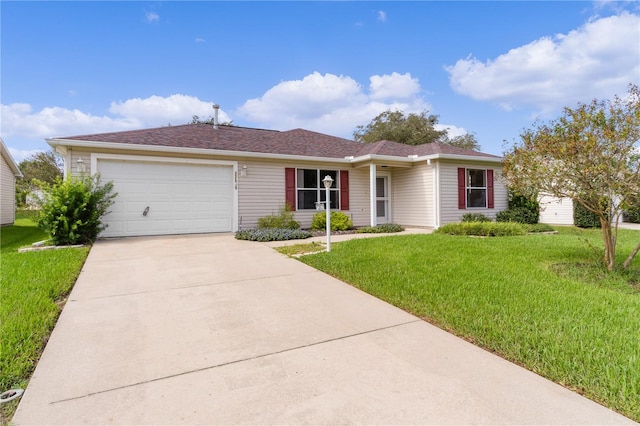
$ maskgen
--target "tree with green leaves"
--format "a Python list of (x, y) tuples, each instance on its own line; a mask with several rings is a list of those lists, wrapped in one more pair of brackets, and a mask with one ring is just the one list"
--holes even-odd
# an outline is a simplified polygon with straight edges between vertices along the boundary
[(469, 150), (480, 151), (481, 147), (474, 132), (472, 132), (450, 138), (446, 138), (439, 143), (441, 143)]
[[(601, 225), (604, 247), (604, 263), (610, 271), (616, 266), (615, 260), (618, 229), (618, 222), (624, 210), (636, 202), (640, 191), (640, 163), (638, 156), (640, 145), (640, 91), (636, 85), (630, 85), (628, 94), (623, 98), (616, 96), (611, 100), (595, 100), (587, 104), (580, 104), (574, 109), (566, 107), (560, 117), (547, 123), (536, 122), (532, 129), (524, 130), (519, 141), (505, 153), (503, 175), (510, 187), (525, 190), (532, 189), (557, 197), (568, 197), (596, 215)], [(623, 262), (623, 268), (627, 270), (640, 248), (640, 243)]]
[(16, 201), (19, 206), (25, 206), (27, 195), (33, 191), (39, 189), (37, 182), (45, 182), (52, 185), (57, 179), (63, 177), (62, 166), (62, 160), (51, 151), (46, 152), (37, 152), (19, 163), (19, 168), (24, 176), (16, 181)]
[(394, 111), (388, 110), (379, 114), (367, 126), (359, 125), (353, 133), (354, 140), (366, 143), (371, 143), (383, 140), (388, 140), (410, 145), (418, 145), (436, 142), (467, 149), (479, 150), (480, 146), (474, 133), (467, 134), (449, 138), (447, 130), (438, 130), (434, 127), (438, 124), (438, 116), (423, 111), (419, 114), (413, 113), (406, 115), (401, 111)]
[(366, 126), (361, 125), (357, 127), (353, 134), (354, 140), (360, 142), (371, 143), (383, 140), (388, 140), (410, 145), (419, 145), (438, 141), (447, 135), (447, 130), (436, 130), (435, 127), (438, 121), (438, 117), (434, 115), (429, 115), (424, 111), (418, 114), (412, 113), (406, 115), (401, 111), (394, 111), (388, 110), (381, 113), (377, 116)]
[[(215, 119), (212, 115), (206, 118), (201, 118), (201, 117), (197, 115), (192, 115), (192, 121), (188, 124), (209, 124), (213, 125)], [(224, 122), (218, 123), (218, 125), (223, 126), (235, 126), (232, 121), (227, 121), (229, 122)]]

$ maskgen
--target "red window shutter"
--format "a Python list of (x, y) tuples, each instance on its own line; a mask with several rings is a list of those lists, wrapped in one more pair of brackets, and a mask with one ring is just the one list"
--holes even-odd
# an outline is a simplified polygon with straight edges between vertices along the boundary
[(458, 209), (466, 209), (466, 168), (458, 168)]
[(487, 169), (487, 206), (490, 210), (494, 208), (494, 175), (493, 170), (489, 169), (488, 171)]
[(349, 210), (349, 172), (346, 170), (340, 170), (340, 210)]
[(297, 206), (296, 205), (296, 168), (285, 168), (285, 201), (294, 212)]

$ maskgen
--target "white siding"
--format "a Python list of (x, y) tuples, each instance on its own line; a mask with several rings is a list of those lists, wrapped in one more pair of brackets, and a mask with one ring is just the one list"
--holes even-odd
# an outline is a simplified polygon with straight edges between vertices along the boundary
[(430, 227), (434, 225), (433, 188), (433, 168), (424, 164), (420, 164), (410, 168), (400, 168), (394, 169), (391, 179), (392, 188), (391, 192), (392, 222), (405, 226)]
[[(368, 169), (352, 169), (344, 164), (312, 163), (265, 161), (250, 160), (246, 161), (240, 160), (238, 164), (238, 170), (242, 170), (242, 166), (247, 165), (247, 176), (239, 176), (238, 191), (239, 224), (242, 229), (254, 228), (259, 218), (271, 214), (277, 214), (279, 210), (285, 203), (285, 168), (299, 168), (337, 170), (349, 170), (350, 211), (342, 211), (351, 217), (355, 226), (368, 226), (369, 209)], [(318, 212), (314, 210), (295, 211), (295, 219), (300, 222), (302, 228), (310, 228), (312, 217)]]
[(542, 195), (539, 200), (540, 204), (540, 222), (542, 223), (560, 225), (573, 225), (573, 201), (569, 198), (559, 198), (547, 195)]
[(15, 217), (15, 184), (16, 178), (5, 158), (2, 156), (1, 164), (0, 185), (0, 225), (13, 224)]
[[(443, 225), (448, 223), (460, 221), (463, 215), (467, 213), (481, 213), (489, 217), (494, 218), (498, 212), (506, 209), (508, 204), (507, 191), (500, 178), (501, 174), (501, 166), (497, 164), (440, 162), (439, 167), (440, 179), (439, 188), (441, 204), (440, 209), (440, 224)], [(457, 172), (459, 167), (469, 168), (488, 169), (494, 170), (494, 209), (479, 208), (458, 209)]]
[(91, 152), (85, 152), (77, 151), (73, 150), (75, 151), (71, 151), (70, 160), (71, 158), (70, 164), (65, 164), (65, 169), (71, 171), (71, 176), (78, 176), (81, 174), (78, 168), (78, 160), (82, 158), (83, 165), (85, 169), (86, 174), (92, 174), (91, 165)]

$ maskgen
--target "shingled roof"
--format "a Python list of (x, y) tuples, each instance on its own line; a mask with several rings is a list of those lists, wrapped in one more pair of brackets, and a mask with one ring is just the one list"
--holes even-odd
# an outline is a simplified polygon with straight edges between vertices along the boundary
[(148, 129), (54, 138), (50, 139), (58, 142), (65, 141), (108, 143), (157, 147), (188, 148), (282, 155), (292, 155), (327, 158), (359, 157), (369, 155), (400, 157), (421, 156), (444, 154), (491, 158), (501, 158), (494, 155), (433, 143), (415, 146), (407, 145), (391, 141), (382, 141), (366, 144), (303, 129), (280, 131), (220, 125), (216, 128), (209, 124), (189, 124)]

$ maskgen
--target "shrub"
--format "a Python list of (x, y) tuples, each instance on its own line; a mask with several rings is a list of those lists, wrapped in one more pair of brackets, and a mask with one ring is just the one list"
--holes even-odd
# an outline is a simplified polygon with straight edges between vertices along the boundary
[(481, 213), (467, 213), (462, 216), (462, 222), (466, 223), (471, 222), (490, 222), (493, 220)]
[(552, 232), (556, 230), (551, 226), (547, 224), (541, 223), (537, 223), (535, 224), (528, 224), (526, 228), (529, 233), (533, 233)]
[(390, 233), (401, 232), (405, 230), (402, 226), (395, 224), (389, 223), (387, 224), (381, 224), (373, 227), (369, 226), (370, 227), (364, 227), (357, 229), (356, 233)]
[(286, 204), (279, 209), (279, 213), (275, 215), (269, 215), (258, 219), (257, 229), (261, 229), (300, 229), (300, 224), (294, 218), (294, 214), (289, 204)]
[[(331, 231), (342, 231), (347, 230), (353, 228), (352, 222), (349, 216), (342, 212), (332, 211), (330, 220), (331, 222)], [(313, 230), (326, 230), (326, 212), (319, 212), (314, 215), (312, 219), (311, 228)]]
[(100, 219), (106, 214), (117, 194), (113, 192), (113, 183), (111, 182), (101, 185), (99, 175), (72, 178), (63, 180), (59, 178), (52, 185), (43, 182), (39, 182), (44, 193), (44, 198), (41, 202), (41, 213), (37, 224), (48, 233), (53, 244), (58, 245), (87, 244), (94, 242), (99, 233), (106, 228)]
[(640, 206), (636, 206), (625, 210), (623, 213), (623, 219), (625, 222), (634, 223), (640, 223)]
[(496, 216), (496, 222), (514, 222), (526, 224), (534, 224), (538, 223), (539, 219), (539, 212), (534, 212), (529, 209), (521, 207), (514, 207), (498, 212)]
[(313, 235), (308, 231), (293, 229), (272, 228), (270, 229), (252, 229), (237, 231), (234, 237), (239, 240), (244, 240), (264, 242), (271, 241), (279, 241), (299, 239), (303, 239), (311, 237)]
[(496, 222), (514, 222), (526, 224), (535, 224), (539, 222), (540, 206), (535, 193), (528, 196), (520, 194), (514, 191), (509, 191), (508, 205), (508, 209), (501, 211), (496, 216)]
[(596, 214), (588, 210), (581, 204), (575, 201), (573, 203), (573, 213), (574, 225), (581, 228), (600, 228), (601, 226), (599, 218)]
[(443, 226), (436, 231), (437, 233), (453, 235), (480, 236), (512, 236), (525, 235), (527, 232), (527, 228), (525, 225), (513, 222), (464, 222), (462, 223), (452, 223)]

